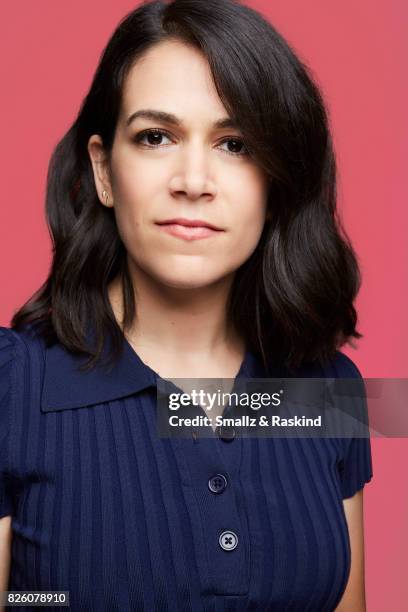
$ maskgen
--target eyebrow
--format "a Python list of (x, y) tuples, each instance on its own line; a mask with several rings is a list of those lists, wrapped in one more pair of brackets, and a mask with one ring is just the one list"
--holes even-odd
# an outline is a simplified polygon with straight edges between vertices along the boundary
[[(131, 114), (126, 121), (126, 126), (127, 126), (138, 117), (162, 122), (178, 126), (182, 125), (181, 119), (174, 114), (152, 109), (141, 109)], [(220, 119), (213, 123), (213, 128), (216, 129), (231, 128), (235, 129), (238, 127), (236, 122), (231, 117), (227, 117)]]

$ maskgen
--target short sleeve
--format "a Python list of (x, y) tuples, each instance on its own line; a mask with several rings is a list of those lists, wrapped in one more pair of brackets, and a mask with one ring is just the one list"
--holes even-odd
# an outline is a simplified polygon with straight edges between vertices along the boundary
[[(343, 457), (339, 464), (339, 469), (341, 490), (343, 499), (351, 497), (367, 483), (372, 479), (373, 475), (371, 444), (369, 437), (341, 438), (343, 446)], [(337, 352), (335, 363), (336, 376), (340, 378), (360, 378), (364, 389), (364, 384), (362, 376), (359, 370), (352, 360), (341, 352)], [(357, 407), (358, 413), (363, 415), (365, 424), (368, 425), (368, 412), (365, 391), (356, 400), (364, 403)]]
[(12, 370), (14, 350), (13, 336), (11, 330), (0, 326), (0, 518), (9, 515), (13, 515), (13, 506), (11, 492), (11, 488), (8, 477), (9, 437), (10, 418), (12, 394)]
[(348, 443), (344, 459), (341, 465), (340, 475), (342, 495), (343, 499), (351, 497), (367, 483), (371, 480), (373, 475), (370, 438), (350, 438), (344, 441)]

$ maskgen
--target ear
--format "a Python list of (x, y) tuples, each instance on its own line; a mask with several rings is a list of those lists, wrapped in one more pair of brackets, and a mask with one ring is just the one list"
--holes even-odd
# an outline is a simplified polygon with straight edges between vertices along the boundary
[(108, 157), (103, 146), (102, 138), (96, 133), (89, 138), (88, 145), (88, 151), (92, 165), (96, 191), (101, 202), (104, 206), (113, 207), (113, 200), (109, 168)]

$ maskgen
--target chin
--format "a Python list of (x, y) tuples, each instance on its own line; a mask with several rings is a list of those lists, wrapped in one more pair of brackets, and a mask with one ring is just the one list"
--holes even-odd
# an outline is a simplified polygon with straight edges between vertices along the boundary
[(184, 290), (190, 290), (204, 288), (218, 281), (218, 278), (214, 279), (207, 279), (199, 278), (195, 277), (187, 277), (183, 278), (179, 277), (163, 278), (160, 279), (160, 283), (166, 287)]
[[(209, 274), (209, 272), (205, 273), (205, 266), (201, 266), (199, 270), (188, 270), (184, 267), (183, 269), (176, 267), (172, 268), (170, 262), (167, 270), (154, 275), (157, 281), (161, 284), (168, 287), (186, 290), (204, 288), (218, 282), (224, 278), (226, 274)], [(168, 273), (170, 269), (171, 274)]]

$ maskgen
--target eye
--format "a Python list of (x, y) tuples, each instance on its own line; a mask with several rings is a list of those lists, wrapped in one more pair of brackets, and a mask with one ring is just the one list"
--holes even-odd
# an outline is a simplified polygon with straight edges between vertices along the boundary
[[(142, 131), (137, 134), (134, 140), (139, 144), (141, 144), (150, 148), (154, 148), (162, 143), (160, 142), (162, 137), (169, 137), (165, 131), (157, 129), (147, 129)], [(150, 141), (147, 145), (141, 141), (146, 137), (148, 137)]]
[[(248, 155), (249, 153), (245, 146), (244, 142), (240, 139), (235, 137), (230, 137), (225, 139), (224, 139), (221, 144), (228, 143), (233, 143), (232, 146), (233, 151), (227, 150), (223, 150), (227, 153), (233, 155), (243, 156), (244, 155)], [(238, 147), (238, 151), (236, 150)]]
[[(163, 145), (162, 140), (163, 137), (171, 139), (170, 135), (166, 131), (156, 128), (150, 128), (137, 133), (134, 139), (135, 142), (147, 148), (153, 149)], [(244, 142), (240, 139), (236, 137), (227, 137), (222, 140), (220, 144), (232, 143), (232, 150), (221, 149), (222, 151), (230, 155), (241, 156), (249, 155), (249, 153), (245, 146)], [(148, 138), (149, 142), (143, 142), (145, 138)]]

